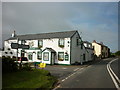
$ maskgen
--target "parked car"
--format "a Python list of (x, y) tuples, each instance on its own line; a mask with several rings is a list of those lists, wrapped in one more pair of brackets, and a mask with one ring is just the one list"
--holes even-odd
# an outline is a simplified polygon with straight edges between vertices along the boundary
[(27, 57), (18, 57), (18, 61), (16, 62), (20, 63), (22, 59), (22, 63), (28, 63), (28, 61)]

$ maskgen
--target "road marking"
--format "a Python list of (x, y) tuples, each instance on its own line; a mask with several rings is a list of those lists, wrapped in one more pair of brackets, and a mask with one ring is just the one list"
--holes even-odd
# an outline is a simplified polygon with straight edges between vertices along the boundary
[(66, 68), (61, 68), (64, 69), (68, 69)]
[(80, 68), (76, 68), (76, 69), (73, 70), (76, 71)]
[[(116, 88), (119, 90), (120, 90), (120, 88), (116, 80), (115, 81), (115, 77), (118, 81), (119, 83), (119, 79), (118, 78), (113, 71), (110, 66), (110, 64), (114, 61), (118, 59), (115, 59), (111, 61), (107, 64), (107, 69), (114, 83)], [(115, 75), (115, 76), (114, 77), (114, 75)]]
[(110, 70), (115, 77), (120, 84), (120, 80), (117, 76), (113, 71), (110, 66), (110, 64), (114, 61), (110, 62), (109, 66)]

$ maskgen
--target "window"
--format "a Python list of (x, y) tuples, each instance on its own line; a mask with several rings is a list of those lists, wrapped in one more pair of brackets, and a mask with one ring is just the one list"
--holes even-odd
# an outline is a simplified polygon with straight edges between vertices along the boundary
[(69, 59), (69, 55), (67, 53), (65, 56), (65, 61), (68, 61)]
[(59, 45), (60, 47), (64, 47), (64, 39), (59, 39)]
[(43, 40), (38, 40), (38, 48), (41, 48), (43, 45)]
[(43, 52), (39, 51), (37, 53), (37, 59), (42, 60), (42, 53)]
[(78, 47), (79, 43), (79, 38), (77, 36), (76, 40), (76, 44)]
[(21, 40), (21, 44), (25, 44), (27, 42), (25, 40)]
[(31, 54), (33, 53), (29, 53), (28, 55), (28, 59), (31, 60), (32, 60), (33, 55)]
[(59, 61), (63, 61), (64, 59), (64, 52), (58, 52), (58, 59)]
[(45, 61), (49, 61), (49, 52), (44, 52), (43, 55), (43, 60)]

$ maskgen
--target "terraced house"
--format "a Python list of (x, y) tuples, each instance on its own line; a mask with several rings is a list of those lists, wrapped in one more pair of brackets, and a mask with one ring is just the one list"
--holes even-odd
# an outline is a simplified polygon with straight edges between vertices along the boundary
[(94, 48), (94, 53), (97, 57), (101, 58), (105, 58), (109, 57), (110, 53), (110, 48), (108, 48), (105, 44), (104, 46), (103, 42), (101, 42), (99, 43), (94, 40), (92, 44), (92, 45)]
[[(47, 64), (66, 64), (68, 65), (76, 63), (74, 62), (79, 62), (81, 63), (85, 61), (84, 59), (84, 55), (87, 51), (82, 42), (82, 40), (78, 32), (79, 31), (67, 31), (63, 32), (56, 32), (48, 33), (34, 34), (20, 35), (16, 35), (15, 32), (12, 34), (12, 37), (6, 40), (5, 40), (4, 44), (5, 50), (6, 52), (9, 48), (10, 51), (14, 51), (13, 54), (13, 56), (24, 57), (26, 57), (30, 60), (28, 61), (39, 62), (43, 62)], [(19, 48), (17, 54), (17, 50), (11, 48), (11, 43), (16, 43), (28, 45), (31, 47), (28, 49), (23, 49)]]

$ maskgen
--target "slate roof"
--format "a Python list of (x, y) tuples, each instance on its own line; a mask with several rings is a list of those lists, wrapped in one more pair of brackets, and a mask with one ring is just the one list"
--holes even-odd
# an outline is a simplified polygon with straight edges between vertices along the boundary
[(33, 34), (19, 35), (15, 36), (17, 37), (12, 37), (6, 40), (13, 40), (19, 38), (19, 40), (30, 40), (43, 39), (57, 38), (64, 38), (71, 37), (78, 31), (74, 30), (76, 31), (72, 31), (58, 32), (44, 33), (37, 34)]

